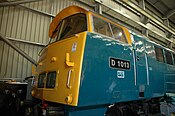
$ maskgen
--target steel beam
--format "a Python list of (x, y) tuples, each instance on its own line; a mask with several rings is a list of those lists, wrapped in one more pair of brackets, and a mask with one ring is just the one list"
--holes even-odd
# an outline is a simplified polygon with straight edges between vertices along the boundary
[[(103, 6), (108, 8), (114, 12), (119, 14), (133, 22), (142, 27), (149, 30), (151, 32), (162, 38), (163, 38), (167, 41), (172, 42), (174, 42), (168, 38), (167, 38), (161, 34), (151, 29), (151, 28), (144, 24), (140, 22), (136, 21), (131, 17), (127, 14), (125, 14), (121, 11), (112, 7), (113, 6), (110, 6), (106, 3), (109, 1), (105, 0), (95, 0), (96, 2), (103, 5)], [(130, 6), (127, 5), (122, 2), (116, 0), (114, 0), (117, 4), (119, 2), (119, 4), (123, 3), (122, 6), (123, 4), (125, 8), (126, 7), (130, 9)], [(171, 31), (174, 35), (175, 33), (175, 31), (171, 30), (170, 33)], [(160, 24), (159, 20), (157, 24), (156, 22), (155, 24), (159, 25)], [(161, 23), (161, 25), (163, 25), (168, 30), (166, 26)], [(153, 22), (154, 21), (150, 20), (151, 23), (153, 23)], [(144, 14), (139, 12), (141, 14), (145, 16)], [(145, 15), (148, 16), (149, 19), (149, 15)], [(155, 18), (153, 19), (157, 21)], [(145, 11), (142, 10), (144, 13)], [(133, 10), (132, 8), (131, 12)], [(141, 8), (139, 9), (141, 10)]]
[(99, 12), (97, 13), (102, 14), (102, 8), (101, 4), (97, 4), (99, 5), (95, 6), (95, 12)]
[[(165, 26), (164, 24), (155, 18), (155, 16), (151, 15), (147, 12), (143, 10), (137, 6), (133, 3), (131, 2), (134, 0), (121, 0), (122, 2), (123, 3), (128, 6), (132, 8), (137, 11), (143, 15), (147, 17), (151, 20), (156, 24), (158, 25), (167, 31), (168, 31), (174, 35), (175, 35), (175, 29)], [(118, 0), (113, 0), (116, 2), (118, 2)]]
[(163, 23), (167, 26), (169, 27), (170, 26), (169, 23), (169, 19), (167, 18), (165, 19), (164, 19)]
[(0, 33), (0, 39), (1, 39), (7, 44), (14, 49), (20, 54), (33, 64), (36, 66), (37, 64), (37, 62), (31, 57), (19, 48), (16, 46), (4, 36)]
[(164, 17), (167, 18), (168, 18), (175, 14), (175, 9), (171, 9), (173, 10), (168, 11)]
[(43, 47), (47, 45), (46, 44), (40, 43), (29, 41), (19, 39), (8, 37), (6, 37), (7, 39), (12, 41), (19, 42), (27, 44), (35, 45)]
[(41, 0), (21, 0), (19, 1), (14, 1), (2, 2), (0, 3), (0, 7), (9, 6), (13, 6), (26, 3), (34, 2), (43, 1)]
[[(28, 7), (27, 7), (23, 5), (17, 4), (16, 7), (22, 8), (27, 10), (33, 12), (43, 15), (48, 16), (54, 18), (55, 16), (55, 15), (45, 12), (38, 10)], [(43, 0), (35, 0), (35, 2), (41, 1)], [(5, 1), (8, 3), (11, 3), (7, 0)], [(0, 2), (0, 4), (1, 4), (1, 3)]]
[[(142, 23), (146, 25), (148, 22), (149, 24), (149, 18), (143, 15), (141, 15), (140, 19)], [(144, 10), (145, 10), (145, 1), (144, 0), (140, 0), (139, 2), (139, 6)], [(142, 30), (142, 34), (144, 34), (147, 38), (149, 36), (148, 29), (144, 28), (140, 29)]]
[(95, 0), (71, 0), (77, 2), (90, 7), (96, 7), (96, 5), (94, 1)]
[(140, 5), (142, 9), (145, 10), (145, 1), (143, 0), (139, 0), (141, 1), (137, 1), (139, 2), (139, 7)]
[(142, 34), (144, 34), (147, 38), (149, 36), (148, 29), (143, 28), (142, 30)]
[(173, 47), (172, 43), (170, 42), (167, 43), (168, 48), (172, 49)]
[(37, 13), (43, 15), (48, 16), (54, 18), (55, 16), (55, 15), (45, 12), (38, 10), (28, 7), (27, 7), (23, 5), (17, 5), (17, 7), (25, 9), (29, 11)]

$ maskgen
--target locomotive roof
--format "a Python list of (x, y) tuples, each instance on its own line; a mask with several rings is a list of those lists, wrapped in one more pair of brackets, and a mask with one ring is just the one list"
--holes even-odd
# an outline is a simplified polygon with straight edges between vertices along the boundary
[[(49, 32), (49, 37), (54, 37), (56, 36), (56, 32), (55, 34), (53, 34), (54, 32), (61, 20), (71, 15), (73, 15), (79, 13), (86, 13), (90, 12), (90, 11), (84, 8), (77, 6), (70, 6), (64, 9), (56, 15), (56, 16), (52, 21), (50, 25)], [(134, 34), (135, 35), (140, 36), (150, 42), (163, 48), (172, 52), (174, 52), (174, 51), (159, 44), (155, 42), (150, 40), (148, 37), (144, 36), (141, 34), (136, 34), (135, 32), (131, 31), (130, 30), (130, 34)], [(98, 15), (100, 16), (100, 15), (93, 12), (90, 13)], [(119, 26), (125, 29), (127, 29), (122, 26), (117, 24)], [(102, 18), (105, 18), (107, 21), (108, 19), (104, 17), (102, 15)]]
[[(85, 13), (85, 14), (89, 13), (97, 16), (107, 21), (111, 22), (116, 25), (122, 28), (126, 33), (127, 38), (130, 38), (130, 35), (128, 29), (120, 25), (115, 23), (107, 18), (104, 17), (100, 15), (88, 10), (84, 8), (82, 8), (78, 6), (70, 6), (64, 9), (59, 13), (58, 13), (51, 23), (50, 25), (49, 32), (49, 36), (50, 38), (54, 38), (56, 35), (55, 30), (62, 19), (64, 19), (69, 16), (79, 13)], [(130, 39), (128, 39), (128, 43), (130, 44), (132, 43)]]
[(49, 32), (49, 37), (52, 37), (50, 36), (55, 37), (56, 35), (56, 33), (53, 35), (54, 32), (57, 27), (57, 26), (60, 22), (61, 20), (71, 15), (79, 13), (86, 13), (89, 11), (85, 9), (77, 6), (71, 6), (69, 7), (68, 7), (64, 9), (59, 13), (58, 13), (54, 19), (52, 21), (50, 25)]
[(132, 31), (130, 31), (130, 34), (138, 36), (146, 40), (146, 41), (151, 43), (164, 49), (172, 52), (173, 53), (175, 53), (175, 51), (173, 51), (173, 50), (162, 45), (151, 40), (147, 37), (145, 35), (136, 33)]

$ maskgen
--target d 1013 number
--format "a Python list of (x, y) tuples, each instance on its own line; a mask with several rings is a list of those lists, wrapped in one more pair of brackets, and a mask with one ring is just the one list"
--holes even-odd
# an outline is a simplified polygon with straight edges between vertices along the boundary
[(110, 58), (109, 61), (110, 59), (109, 63), (110, 61), (110, 67), (113, 68), (127, 69), (130, 69), (130, 61), (120, 59), (114, 58)]

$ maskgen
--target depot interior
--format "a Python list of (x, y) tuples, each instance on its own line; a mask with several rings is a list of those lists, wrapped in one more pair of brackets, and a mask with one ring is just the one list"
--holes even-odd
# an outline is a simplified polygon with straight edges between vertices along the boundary
[[(74, 5), (79, 6), (97, 13), (119, 24), (124, 26), (130, 30), (141, 35), (146, 37), (150, 40), (163, 46), (174, 51), (175, 49), (175, 0), (1, 0), (0, 3), (0, 112), (3, 107), (6, 107), (7, 111), (10, 111), (19, 115), (25, 115), (25, 109), (21, 108), (21, 103), (27, 99), (32, 99), (31, 92), (32, 85), (34, 77), (33, 70), (34, 61), (38, 61), (39, 54), (42, 49), (49, 43), (49, 35), (48, 37), (49, 26), (51, 22), (58, 13), (66, 7)], [(170, 108), (168, 104), (161, 110), (162, 114), (170, 115)], [(8, 97), (6, 96), (10, 96), (7, 101), (3, 101), (4, 97)], [(16, 46), (18, 50), (14, 49), (14, 46)], [(28, 55), (28, 57), (24, 57), (24, 55)]]

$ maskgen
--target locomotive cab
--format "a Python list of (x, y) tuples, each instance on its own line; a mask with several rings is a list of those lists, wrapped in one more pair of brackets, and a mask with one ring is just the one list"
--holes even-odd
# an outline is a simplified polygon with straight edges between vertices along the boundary
[(37, 69), (37, 76), (35, 84), (33, 88), (32, 94), (33, 96), (34, 97), (39, 99), (57, 103), (68, 104), (76, 106), (78, 101), (79, 86), (80, 82), (82, 64), (84, 48), (85, 44), (87, 30), (88, 32), (89, 28), (88, 12), (87, 11), (79, 7), (72, 6), (70, 7), (65, 9), (56, 16), (52, 22), (50, 26), (49, 34), (50, 38), (51, 38), (48, 46), (43, 50), (42, 51), (38, 64)]
[[(94, 50), (88, 47), (88, 45), (92, 45), (94, 43), (88, 43), (87, 37), (93, 38), (98, 36), (98, 34), (108, 36), (107, 38), (112, 40), (116, 40), (121, 42), (129, 46), (130, 46), (131, 42), (130, 35), (127, 29), (121, 26), (115, 24), (109, 20), (103, 20), (103, 17), (97, 15), (82, 8), (75, 6), (70, 6), (62, 11), (55, 17), (50, 26), (49, 33), (50, 41), (48, 46), (42, 51), (37, 68), (37, 76), (36, 80), (35, 85), (32, 92), (33, 97), (52, 102), (67, 104), (74, 106), (78, 106), (78, 100), (81, 95), (79, 97), (80, 85), (80, 80), (83, 84), (83, 79), (84, 79), (83, 75), (85, 74), (82, 69), (83, 66), (83, 62), (86, 63), (86, 58), (88, 58), (88, 52), (86, 57), (84, 57), (84, 52)], [(111, 28), (114, 31), (111, 34)], [(109, 28), (109, 21), (110, 23), (111, 26)], [(85, 104), (82, 101), (79, 105), (82, 103)], [(83, 69), (86, 69), (85, 66)]]

